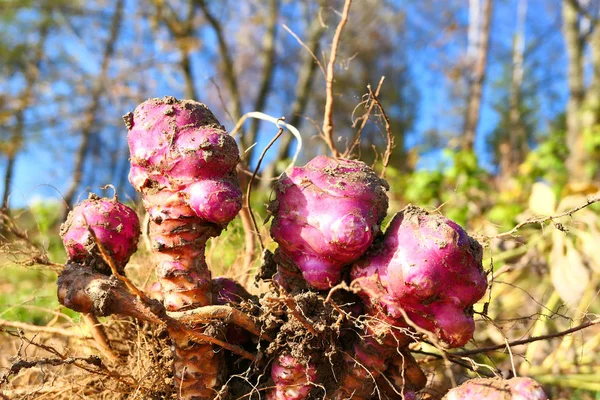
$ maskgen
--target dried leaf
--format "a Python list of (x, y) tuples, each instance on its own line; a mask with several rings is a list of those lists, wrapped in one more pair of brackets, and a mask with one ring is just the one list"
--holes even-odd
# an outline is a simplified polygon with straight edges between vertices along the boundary
[(586, 258), (589, 262), (590, 267), (596, 272), (600, 273), (600, 252), (598, 246), (600, 243), (600, 235), (597, 230), (593, 229), (591, 232), (581, 231), (578, 230), (574, 232), (581, 241), (581, 249)]
[(583, 294), (585, 289), (589, 283), (590, 275), (578, 250), (573, 246), (572, 242), (565, 237), (564, 233), (557, 230), (553, 232), (554, 245), (551, 255), (550, 263), (552, 283), (563, 301), (567, 302), (572, 306), (576, 306)]
[[(577, 194), (569, 195), (562, 198), (558, 205), (556, 212), (564, 212), (568, 210), (582, 205), (587, 202), (587, 197), (583, 195)], [(580, 214), (587, 210), (585, 209), (580, 211), (576, 214)]]
[(533, 214), (546, 216), (551, 215), (555, 212), (556, 206), (556, 197), (550, 186), (541, 182), (537, 182), (533, 184), (531, 195), (529, 199), (529, 208)]

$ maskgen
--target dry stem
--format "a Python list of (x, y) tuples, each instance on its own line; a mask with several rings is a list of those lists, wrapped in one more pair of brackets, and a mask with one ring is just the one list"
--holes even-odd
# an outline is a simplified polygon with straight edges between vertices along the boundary
[(324, 77), (327, 78), (326, 73), (321, 62), (320, 61), (311, 49), (286, 25), (284, 23), (282, 26), (295, 40), (308, 52), (315, 62), (321, 71)]
[(189, 311), (169, 312), (167, 314), (180, 322), (187, 324), (207, 323), (212, 320), (219, 319), (226, 323), (232, 323), (241, 327), (260, 338), (269, 341), (273, 341), (273, 339), (262, 332), (251, 317), (241, 311), (229, 306), (212, 305), (197, 308)]
[[(182, 332), (191, 337), (202, 342), (212, 343), (250, 360), (254, 360), (255, 356), (239, 347), (220, 340), (211, 336), (194, 331), (186, 327), (176, 320), (169, 316), (164, 308), (157, 302), (153, 301), (149, 298), (140, 290), (125, 276), (118, 273), (115, 263), (97, 238), (92, 230), (88, 229), (95, 243), (98, 247), (101, 255), (104, 260), (110, 267), (115, 277), (124, 284), (125, 288), (132, 294), (152, 313), (154, 318), (150, 317), (151, 322), (156, 322), (156, 318), (166, 325), (171, 329)], [(145, 315), (135, 314), (136, 317), (148, 317)], [(131, 299), (130, 303), (136, 303), (135, 299)], [(129, 293), (121, 293), (126, 297)]]
[(98, 367), (102, 367), (102, 361), (97, 355), (92, 355), (85, 357), (52, 358), (39, 358), (29, 361), (18, 358), (11, 366), (0, 378), (0, 383), (7, 383), (10, 376), (19, 374), (18, 373), (23, 369), (35, 367), (42, 365), (49, 365), (54, 366), (74, 364), (81, 361)]
[(468, 356), (503, 349), (507, 347), (512, 347), (538, 341), (561, 337), (582, 330), (595, 325), (600, 324), (600, 317), (582, 324), (575, 327), (551, 334), (530, 337), (530, 338), (512, 341), (497, 345), (489, 346), (477, 349), (462, 351), (450, 354), (456, 356)]
[(334, 70), (338, 47), (342, 32), (347, 21), (352, 0), (346, 0), (340, 21), (337, 27), (332, 41), (332, 45), (329, 60), (327, 65), (326, 82), (326, 100), (322, 133), (324, 139), (331, 151), (334, 157), (337, 158), (341, 155), (336, 148), (333, 139), (333, 92)]
[(532, 217), (520, 223), (510, 230), (492, 237), (492, 239), (501, 239), (509, 237), (513, 237), (516, 232), (521, 228), (526, 225), (538, 224), (542, 224), (548, 222), (552, 222), (556, 219), (567, 216), (571, 216), (576, 212), (581, 210), (595, 203), (600, 202), (600, 193), (596, 193), (595, 195), (588, 197), (586, 202), (583, 204), (556, 215), (537, 218)]
[[(284, 129), (280, 127), (277, 133), (264, 149), (260, 156), (260, 157), (251, 177), (247, 187), (246, 200), (246, 207), (248, 208), (251, 219), (254, 226), (255, 232), (258, 239), (261, 251), (264, 251), (264, 244), (262, 238), (260, 234), (258, 225), (251, 207), (251, 200), (250, 202), (252, 186), (264, 158), (267, 152), (282, 134)], [(279, 120), (286, 120), (282, 116)]]
[(70, 330), (58, 328), (43, 326), (33, 325), (21, 322), (15, 321), (11, 321), (0, 319), (0, 331), (2, 331), (1, 327), (7, 327), (19, 329), (26, 331), (34, 332), (39, 333), (46, 333), (60, 335), (66, 337), (75, 337), (82, 338), (86, 337), (82, 333), (75, 330)]
[[(352, 155), (354, 149), (360, 145), (362, 131), (363, 131), (369, 119), (369, 117), (375, 104), (372, 97), (368, 108), (366, 114), (362, 117), (362, 121), (360, 126), (357, 132), (354, 137), (351, 145), (347, 151), (341, 156), (346, 158)], [(379, 82), (376, 90), (374, 95), (378, 96), (385, 78), (386, 77), (382, 76)], [(371, 90), (368, 91), (371, 93)]]
[[(374, 93), (370, 85), (368, 85), (368, 89), (373, 101), (379, 108), (381, 112), (385, 122), (385, 126), (387, 137), (387, 142), (386, 149), (383, 156), (382, 163), (382, 171), (380, 177), (384, 179), (385, 174), (394, 145), (394, 139), (393, 135), (391, 131), (391, 126), (389, 118), (386, 113), (378, 98), (377, 93)], [(380, 85), (383, 81), (384, 77), (381, 78)], [(377, 90), (379, 91), (379, 86)]]
[(90, 313), (82, 313), (83, 319), (87, 325), (95, 341), (99, 351), (112, 362), (119, 362), (119, 357), (112, 349), (108, 338), (103, 326), (97, 318), (96, 316)]

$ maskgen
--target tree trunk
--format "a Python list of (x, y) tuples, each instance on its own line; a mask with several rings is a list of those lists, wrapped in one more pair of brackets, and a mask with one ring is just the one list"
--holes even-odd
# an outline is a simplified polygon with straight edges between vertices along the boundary
[[(263, 45), (262, 54), (264, 55), (263, 66), (263, 73), (259, 90), (254, 106), (253, 111), (257, 111), (264, 112), (265, 105), (270, 91), (275, 69), (275, 39), (277, 31), (277, 21), (279, 13), (280, 4), (279, 0), (269, 0), (269, 10), (267, 20), (266, 34), (263, 39)], [(252, 146), (256, 140), (257, 132), (260, 125), (260, 121), (256, 119), (252, 119), (249, 131), (246, 133), (247, 145)], [(248, 149), (246, 156), (250, 165), (256, 146)]]
[[(318, 66), (316, 62), (308, 52), (305, 53), (303, 62), (298, 73), (298, 82), (296, 88), (296, 96), (290, 112), (290, 117), (286, 122), (300, 130), (303, 120), (303, 115), (310, 99), (314, 76), (317, 70)], [(262, 176), (261, 188), (265, 189), (270, 186), (270, 180), (275, 176), (277, 167), (276, 162), (285, 159), (289, 153), (293, 138), (291, 134), (285, 134), (280, 137), (276, 156), (274, 161), (267, 166)], [(311, 50), (312, 54), (319, 54), (320, 40), (325, 31), (319, 19), (315, 18), (309, 29), (308, 41), (304, 44)]]
[(585, 168), (587, 161), (587, 156), (584, 147), (582, 131), (581, 112), (585, 94), (583, 64), (583, 43), (580, 36), (579, 23), (579, 13), (575, 4), (570, 0), (563, 0), (563, 29), (568, 57), (568, 76), (569, 98), (567, 106), (566, 125), (567, 123), (566, 141), (569, 152), (566, 164), (570, 180), (577, 182), (586, 180)]
[(39, 75), (40, 66), (44, 53), (44, 47), (50, 26), (49, 16), (50, 10), (43, 10), (48, 14), (43, 17), (40, 28), (38, 41), (34, 50), (34, 54), (33, 58), (25, 67), (24, 75), (25, 79), (25, 84), (16, 113), (16, 124), (14, 133), (11, 139), (12, 145), (10, 150), (7, 155), (7, 165), (4, 178), (4, 190), (0, 207), (8, 212), (9, 208), (9, 200), (12, 189), (12, 185), (14, 177), (14, 171), (18, 154), (24, 145), (25, 139), (24, 135), (25, 127), (25, 110), (28, 108), (34, 93), (34, 88)]
[[(85, 112), (84, 120), (81, 132), (81, 141), (75, 156), (74, 171), (70, 186), (64, 196), (66, 207), (72, 207), (76, 194), (82, 181), (84, 164), (89, 152), (90, 137), (95, 132), (97, 116), (100, 110), (100, 102), (103, 91), (106, 90), (106, 83), (108, 72), (108, 66), (114, 52), (115, 45), (119, 34), (123, 13), (124, 0), (118, 0), (115, 7), (115, 11), (112, 18), (109, 37), (106, 43), (99, 75), (94, 84), (92, 91), (91, 100)], [(66, 215), (67, 208), (63, 211)]]
[(483, 86), (485, 79), (485, 75), (489, 45), (489, 39), (492, 11), (492, 0), (484, 0), (483, 13), (483, 19), (477, 39), (478, 44), (476, 58), (469, 85), (469, 92), (467, 102), (467, 107), (464, 127), (463, 132), (463, 149), (471, 151), (473, 150), (480, 113)]
[[(589, 135), (600, 135), (600, 22), (600, 9), (595, 20), (595, 26), (590, 39), (590, 51), (592, 70), (592, 75), (590, 85), (585, 96), (585, 105), (582, 111), (581, 119), (583, 132), (588, 132)], [(600, 179), (600, 166), (595, 170), (596, 178)], [(596, 155), (595, 161), (597, 166), (598, 160)]]
[(510, 101), (508, 143), (502, 148), (501, 170), (502, 182), (506, 183), (517, 174), (519, 165), (523, 162), (526, 154), (528, 150), (528, 146), (524, 123), (521, 113), (521, 95), (524, 71), (523, 70), (524, 56), (525, 28), (527, 8), (527, 0), (520, 0), (517, 12), (517, 30), (514, 40)]

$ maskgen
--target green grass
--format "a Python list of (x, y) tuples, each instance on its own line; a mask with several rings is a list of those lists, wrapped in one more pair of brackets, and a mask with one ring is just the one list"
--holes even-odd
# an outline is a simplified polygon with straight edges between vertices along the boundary
[(18, 321), (38, 325), (46, 325), (55, 315), (45, 310), (55, 311), (59, 309), (64, 313), (74, 318), (78, 314), (59, 305), (56, 295), (56, 274), (46, 269), (10, 265), (0, 267), (0, 318), (8, 320)]

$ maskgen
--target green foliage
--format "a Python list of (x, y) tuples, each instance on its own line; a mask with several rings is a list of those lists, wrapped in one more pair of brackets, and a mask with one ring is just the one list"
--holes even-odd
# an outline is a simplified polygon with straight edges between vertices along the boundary
[(27, 231), (33, 233), (31, 236), (34, 243), (43, 247), (49, 255), (51, 259), (57, 262), (61, 262), (66, 261), (66, 255), (58, 232), (60, 224), (59, 218), (61, 217), (62, 209), (61, 205), (57, 202), (51, 201), (39, 201), (32, 203), (29, 207), (29, 216), (31, 216), (31, 220), (24, 215), (20, 222)]
[[(499, 117), (498, 123), (491, 133), (486, 138), (486, 143), (495, 164), (499, 164), (502, 156), (501, 151), (501, 144), (506, 143), (510, 143), (510, 136), (516, 128), (522, 130), (522, 139), (526, 142), (521, 144), (521, 150), (527, 150), (533, 144), (538, 124), (538, 111), (540, 107), (537, 98), (537, 90), (532, 90), (524, 91), (522, 87), (519, 89), (517, 106), (519, 117), (518, 121), (511, 121), (511, 99), (513, 63), (509, 61), (503, 65), (503, 73), (501, 78), (493, 84), (493, 85), (500, 95), (495, 102), (493, 102), (492, 107)], [(526, 78), (524, 80), (530, 82), (535, 80)], [(530, 71), (526, 69), (526, 75), (530, 75)], [(511, 151), (519, 151), (516, 149), (511, 149)]]
[(568, 149), (566, 143), (566, 118), (564, 113), (552, 122), (549, 132), (545, 135), (538, 137), (537, 141), (539, 144), (534, 150), (530, 152), (520, 169), (520, 180), (522, 184), (529, 185), (539, 180), (543, 180), (549, 183), (559, 192), (569, 179), (565, 163), (568, 154)]
[(479, 211), (478, 204), (484, 204), (485, 191), (489, 186), (490, 175), (478, 165), (476, 153), (465, 151), (453, 151), (448, 149), (444, 151), (445, 157), (453, 161), (448, 167), (441, 166), (434, 171), (419, 170), (408, 176), (402, 197), (407, 202), (430, 208), (436, 208), (445, 203), (443, 211), (445, 215), (463, 225), (467, 225), (472, 217)]
[(50, 311), (62, 308), (62, 312), (72, 317), (76, 317), (76, 312), (63, 308), (58, 302), (56, 295), (56, 273), (46, 270), (14, 265), (12, 266), (0, 266), (0, 319), (15, 320), (38, 325), (43, 325), (49, 322), (54, 316)]
[(499, 202), (494, 204), (486, 214), (486, 219), (497, 226), (502, 230), (505, 231), (514, 226), (518, 216), (524, 211), (525, 207), (521, 204), (517, 202)]

